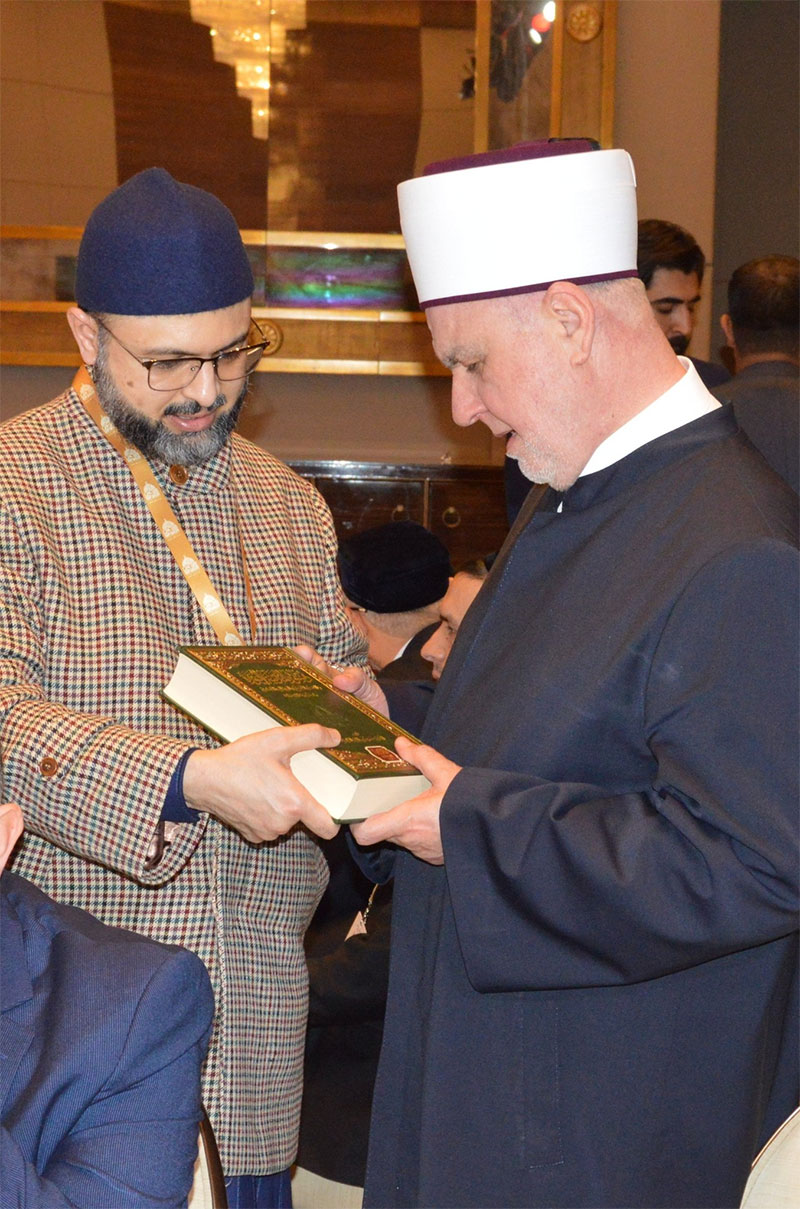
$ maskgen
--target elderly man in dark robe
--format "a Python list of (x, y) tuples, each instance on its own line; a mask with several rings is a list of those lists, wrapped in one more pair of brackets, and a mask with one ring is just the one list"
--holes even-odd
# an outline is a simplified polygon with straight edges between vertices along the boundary
[[(452, 409), (457, 424), (486, 423), (544, 492), (531, 494), (459, 634), (428, 711), (421, 749), (400, 739), (398, 749), (430, 777), (428, 793), (351, 828), (359, 845), (386, 844), (360, 857), (375, 877), (395, 878), (391, 971), (384, 1044), (375, 1093), (365, 1196), (366, 1206), (708, 1207), (737, 1205), (758, 1145), (797, 1104), (798, 581), (796, 497), (760, 458), (656, 325), (636, 270), (635, 180), (629, 155), (572, 141), (530, 145), (442, 164), (399, 187), (401, 220), (412, 269), (438, 357), (453, 372)], [(339, 681), (375, 697), (356, 670)]]

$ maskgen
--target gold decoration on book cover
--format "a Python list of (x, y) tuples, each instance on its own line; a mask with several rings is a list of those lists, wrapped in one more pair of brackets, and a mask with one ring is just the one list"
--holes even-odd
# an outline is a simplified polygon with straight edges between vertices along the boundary
[[(205, 666), (228, 682), (239, 686), (252, 700), (286, 726), (311, 721), (340, 730), (343, 742), (336, 748), (321, 749), (322, 754), (339, 763), (356, 776), (417, 772), (386, 743), (393, 734), (409, 734), (365, 703), (335, 687), (327, 676), (303, 660), (289, 648), (242, 647), (233, 650), (222, 647), (185, 647), (185, 653), (195, 654)], [(321, 692), (313, 696), (313, 708), (309, 709), (309, 682), (319, 685)], [(349, 714), (346, 730), (342, 726), (341, 711), (343, 705)], [(364, 724), (356, 722), (360, 714)]]

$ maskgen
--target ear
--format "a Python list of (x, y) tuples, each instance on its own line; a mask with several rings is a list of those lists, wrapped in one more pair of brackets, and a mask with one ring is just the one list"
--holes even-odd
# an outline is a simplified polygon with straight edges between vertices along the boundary
[(97, 322), (91, 315), (74, 305), (67, 310), (67, 320), (77, 344), (83, 363), (88, 366), (94, 365), (98, 354), (98, 327)]
[(13, 803), (0, 804), (0, 872), (4, 868), (23, 829), (23, 817), (19, 806)]
[(735, 343), (732, 324), (729, 314), (725, 313), (720, 318), (720, 324), (722, 329), (728, 346), (735, 349)]
[(596, 327), (595, 308), (587, 293), (573, 282), (555, 282), (547, 290), (542, 303), (544, 314), (552, 317), (559, 325), (571, 366), (576, 367), (585, 364), (591, 353)]

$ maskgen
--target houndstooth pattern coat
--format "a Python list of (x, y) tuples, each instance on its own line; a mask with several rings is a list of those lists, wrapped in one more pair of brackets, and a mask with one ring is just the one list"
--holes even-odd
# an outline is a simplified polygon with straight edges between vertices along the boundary
[[(73, 391), (0, 427), (0, 733), (6, 765), (7, 796), (23, 807), (27, 830), (13, 867), (57, 899), (89, 910), (106, 922), (189, 947), (204, 960), (212, 976), (216, 999), (216, 1023), (205, 1074), (204, 1098), (219, 1139), (226, 1174), (271, 1172), (287, 1167), (294, 1158), (300, 1104), (307, 989), (302, 937), (326, 883), (327, 867), (315, 841), (302, 831), (257, 848), (204, 814), (199, 823), (177, 825), (162, 862), (149, 872), (144, 864), (174, 769), (186, 746), (213, 746), (213, 741), (160, 698), (182, 644), (215, 643), (215, 637), (160, 535), (125, 463), (98, 431)], [(245, 547), (257, 618), (256, 644), (310, 643), (332, 661), (363, 662), (363, 646), (347, 620), (335, 570), (336, 541), (329, 512), (317, 491), (270, 455), (236, 436), (220, 454), (177, 486), (161, 466), (154, 473), (239, 630), (247, 638), (250, 632), (239, 533)]]

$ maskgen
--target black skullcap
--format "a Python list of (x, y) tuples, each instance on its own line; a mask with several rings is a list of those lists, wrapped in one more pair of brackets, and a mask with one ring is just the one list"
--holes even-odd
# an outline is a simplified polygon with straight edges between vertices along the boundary
[(236, 222), (228, 207), (207, 191), (174, 180), (164, 168), (150, 168), (130, 178), (106, 197), (89, 216), (80, 246), (76, 274), (76, 301), (85, 311), (129, 315), (168, 315), (198, 313), (228, 307), (250, 297), (254, 289), (253, 276)]
[(339, 543), (338, 559), (339, 573), (345, 596), (357, 606), (381, 613), (403, 612), (424, 607), (440, 600), (447, 591), (449, 578), (453, 574), (447, 549), (437, 537), (423, 526), (409, 521), (399, 521), (371, 528)]

